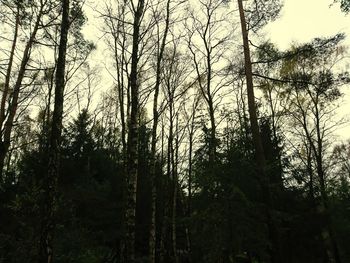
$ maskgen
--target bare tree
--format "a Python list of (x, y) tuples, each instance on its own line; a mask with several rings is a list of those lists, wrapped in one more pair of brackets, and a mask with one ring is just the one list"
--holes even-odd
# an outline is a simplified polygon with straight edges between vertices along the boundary
[[(151, 158), (150, 165), (151, 169), (150, 173), (151, 187), (151, 223), (150, 230), (149, 245), (150, 263), (156, 263), (156, 203), (157, 199), (156, 178), (156, 158), (157, 136), (158, 121), (159, 117), (158, 100), (161, 82), (161, 70), (162, 62), (168, 35), (170, 19), (170, 5), (171, 1), (168, 0), (165, 7), (166, 11), (164, 24), (164, 31), (162, 35), (160, 35), (160, 26), (158, 21), (157, 26), (157, 40), (156, 67), (156, 78), (154, 87), (153, 110), (152, 139), (151, 140)], [(160, 14), (155, 13), (154, 16), (160, 16)]]
[[(344, 36), (339, 35), (330, 39), (315, 39), (307, 51), (292, 60), (286, 60), (281, 70), (283, 78), (292, 80), (287, 89), (288, 97), (286, 105), (293, 127), (291, 133), (303, 142), (306, 154), (301, 153), (299, 148), (295, 150), (306, 166), (309, 176), (309, 191), (320, 218), (325, 218), (324, 223), (321, 227), (321, 236), (325, 250), (325, 260), (328, 262), (341, 262), (340, 256), (332, 224), (327, 187), (327, 176), (329, 173), (331, 140), (334, 129), (339, 125), (339, 121), (333, 120), (336, 108), (335, 101), (341, 97), (339, 87), (349, 81), (342, 72), (336, 76), (333, 69), (335, 64), (339, 62), (344, 55), (337, 46)], [(292, 62), (294, 66), (290, 66)]]
[[(18, 71), (12, 88), (10, 88), (11, 83), (12, 71), (14, 56), (17, 46), (18, 32), (21, 21), (20, 18), (21, 13), (26, 6), (22, 6), (19, 2), (14, 2), (15, 14), (15, 21), (14, 34), (10, 52), (5, 81), (4, 90), (2, 94), (0, 110), (0, 124), (1, 130), (0, 153), (0, 173), (3, 173), (4, 161), (11, 142), (11, 135), (19, 104), (21, 102), (20, 97), (23, 81), (27, 76), (26, 75), (28, 64), (30, 60), (34, 45), (37, 44), (36, 41), (38, 31), (49, 27), (56, 17), (52, 18), (48, 21), (44, 19), (49, 12), (56, 7), (57, 3), (55, 2), (48, 3), (48, 1), (44, 0), (42, 1), (37, 1), (31, 4), (31, 13), (33, 17), (33, 23), (29, 23), (29, 36), (25, 44)], [(29, 84), (33, 83), (34, 79), (32, 74)], [(6, 106), (6, 101), (7, 103), (7, 109)]]
[(190, 19), (186, 25), (187, 29), (187, 47), (190, 51), (200, 91), (206, 103), (208, 111), (210, 123), (209, 158), (209, 166), (212, 167), (215, 162), (217, 143), (217, 124), (215, 115), (218, 105), (218, 94), (223, 87), (227, 85), (224, 77), (219, 73), (222, 69), (220, 63), (222, 64), (226, 50), (225, 47), (230, 38), (230, 34), (224, 31), (225, 27), (225, 22), (229, 16), (224, 10), (225, 1), (217, 0), (209, 0), (207, 1), (200, 1), (200, 12), (189, 11), (189, 15)]

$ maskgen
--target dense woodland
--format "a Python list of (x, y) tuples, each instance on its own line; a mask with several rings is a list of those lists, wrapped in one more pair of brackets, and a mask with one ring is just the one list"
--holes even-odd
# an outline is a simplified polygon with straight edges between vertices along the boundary
[[(282, 51), (261, 32), (267, 24), (277, 19), (283, 5), (283, 0), (115, 0), (91, 2), (82, 0), (0, 0), (0, 263), (134, 263), (138, 262), (161, 263), (350, 263), (350, 141), (342, 141), (334, 135), (338, 128), (348, 125), (344, 108), (344, 93), (350, 84), (348, 47), (344, 45), (345, 35), (337, 32), (329, 38), (317, 38), (307, 43), (294, 43)], [(95, 17), (92, 29), (100, 40), (98, 45), (85, 36), (88, 14)], [(350, 1), (343, 0), (333, 3), (345, 13), (349, 13)], [(95, 57), (102, 57), (103, 65), (96, 62)]]

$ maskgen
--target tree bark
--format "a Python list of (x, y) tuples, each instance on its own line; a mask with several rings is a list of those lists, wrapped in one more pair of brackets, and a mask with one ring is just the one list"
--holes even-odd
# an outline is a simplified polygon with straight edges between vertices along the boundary
[(255, 152), (255, 156), (257, 164), (257, 171), (260, 176), (260, 180), (263, 194), (263, 199), (266, 206), (266, 215), (269, 237), (272, 245), (269, 251), (271, 263), (277, 263), (281, 262), (279, 254), (279, 244), (278, 235), (271, 209), (272, 207), (272, 199), (271, 195), (269, 178), (266, 169), (266, 161), (262, 142), (258, 123), (254, 92), (253, 77), (252, 67), (247, 28), (242, 0), (237, 0), (238, 4), (241, 26), (243, 43), (244, 53), (245, 72), (247, 89), (248, 107), (252, 135)]
[[(174, 137), (173, 136), (173, 131), (172, 129), (171, 143), (170, 141), (171, 148), (172, 178), (173, 182), (173, 186), (172, 219), (172, 246), (174, 259), (174, 263), (178, 263), (179, 261), (177, 250), (177, 223), (176, 225), (177, 217), (177, 206), (178, 178), (178, 171), (177, 167), (178, 163), (178, 133), (177, 134), (175, 140), (175, 147), (174, 149), (173, 141)], [(177, 132), (179, 131), (178, 126), (178, 114), (176, 117), (176, 132)]]
[(167, 35), (169, 29), (170, 7), (170, 0), (168, 0), (166, 6), (166, 12), (165, 29), (159, 49), (158, 56), (157, 55), (156, 75), (156, 82), (154, 88), (153, 116), (152, 134), (151, 149), (151, 161), (150, 165), (151, 171), (150, 170), (151, 192), (151, 220), (149, 240), (149, 259), (150, 263), (156, 263), (156, 203), (157, 199), (156, 184), (156, 155), (157, 135), (157, 131), (159, 115), (158, 108), (158, 101), (159, 91), (161, 80), (161, 65), (165, 48)]
[(138, 71), (139, 54), (140, 26), (144, 8), (144, 0), (139, 0), (134, 15), (132, 45), (132, 57), (130, 79), (131, 105), (128, 140), (127, 145), (128, 150), (127, 171), (127, 199), (125, 215), (126, 234), (125, 239), (125, 258), (127, 263), (135, 263), (135, 233), (136, 211), (137, 186), (138, 168), (138, 131), (139, 125), (138, 121), (139, 115), (139, 94)]
[(39, 259), (39, 263), (51, 263), (53, 260), (53, 240), (55, 228), (55, 216), (57, 208), (57, 191), (59, 174), (60, 156), (60, 149), (62, 128), (63, 108), (64, 97), (65, 77), (66, 55), (68, 38), (69, 24), (69, 0), (62, 0), (62, 17), (60, 33), (60, 39), (55, 82), (55, 93), (54, 106), (49, 143), (48, 164), (47, 176), (44, 180), (45, 191), (44, 212), (41, 231)]

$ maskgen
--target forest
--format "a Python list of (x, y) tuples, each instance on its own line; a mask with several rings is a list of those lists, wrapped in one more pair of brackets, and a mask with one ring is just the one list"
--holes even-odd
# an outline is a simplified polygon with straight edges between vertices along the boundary
[[(285, 0), (0, 0), (0, 263), (269, 263), (350, 263), (350, 134), (339, 138), (337, 131), (350, 125), (349, 112), (350, 59), (346, 33), (338, 32), (329, 37), (320, 36), (306, 42), (294, 42), (283, 50), (264, 33), (264, 28), (281, 17)], [(344, 15), (350, 15), (350, 0), (318, 1)]]

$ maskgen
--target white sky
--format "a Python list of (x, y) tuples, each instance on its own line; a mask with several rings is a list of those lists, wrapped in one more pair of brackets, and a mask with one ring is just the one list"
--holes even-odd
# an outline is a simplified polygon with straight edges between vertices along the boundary
[(279, 19), (275, 21), (267, 26), (266, 29), (270, 38), (274, 43), (278, 44), (280, 48), (287, 48), (293, 41), (302, 42), (306, 42), (316, 37), (331, 36), (337, 33), (344, 32), (349, 36), (346, 42), (350, 44), (350, 14), (347, 16), (341, 12), (338, 4), (331, 5), (334, 0), (286, 0)]

